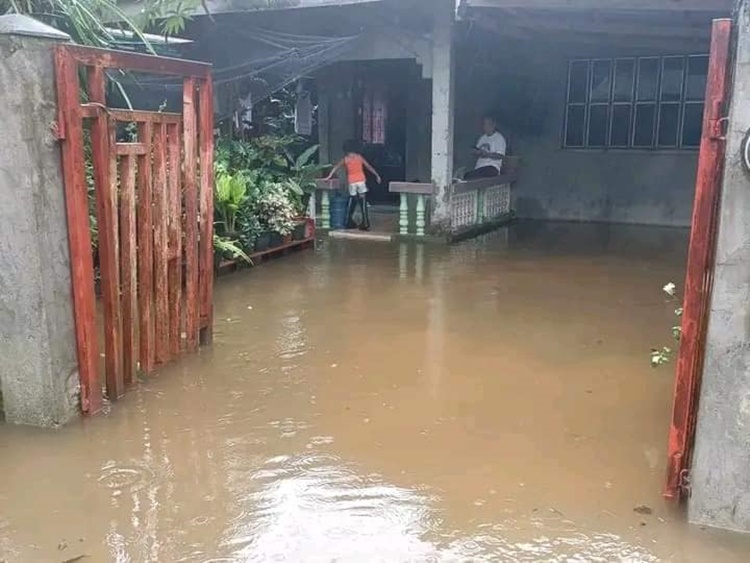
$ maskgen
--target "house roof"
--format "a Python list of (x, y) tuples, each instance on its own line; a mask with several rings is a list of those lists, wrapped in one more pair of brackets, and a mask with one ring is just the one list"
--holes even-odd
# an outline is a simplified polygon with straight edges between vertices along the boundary
[[(193, 15), (206, 15), (206, 8), (211, 15), (260, 11), (267, 11), (312, 8), (334, 7), (351, 5), (376, 3), (383, 0), (205, 0), (202, 5), (196, 9)], [(141, 11), (140, 3), (136, 0), (126, 0), (123, 4), (123, 10), (129, 15), (135, 15)]]
[(459, 6), (465, 9), (478, 8), (533, 9), (568, 10), (595, 10), (602, 11), (613, 10), (635, 12), (669, 11), (692, 12), (719, 12), (723, 11), (730, 13), (733, 7), (733, 0), (459, 0)]
[(459, 17), (496, 34), (519, 39), (542, 36), (549, 39), (572, 42), (597, 44), (608, 43), (626, 46), (669, 50), (673, 48), (705, 50), (709, 41), (712, 19), (731, 17), (734, 0), (460, 0), (458, 7)]

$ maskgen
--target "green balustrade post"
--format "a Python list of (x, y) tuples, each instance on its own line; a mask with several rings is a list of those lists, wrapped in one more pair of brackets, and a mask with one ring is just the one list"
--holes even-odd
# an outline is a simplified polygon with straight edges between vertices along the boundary
[(321, 204), (322, 224), (322, 229), (330, 229), (330, 211), (329, 192), (325, 189), (322, 194)]
[(402, 192), (400, 195), (400, 219), (399, 223), (400, 227), (400, 235), (408, 235), (408, 205), (407, 194)]
[(419, 194), (417, 198), (416, 219), (416, 236), (425, 236), (425, 228), (426, 224), (425, 219), (425, 197), (423, 194)]

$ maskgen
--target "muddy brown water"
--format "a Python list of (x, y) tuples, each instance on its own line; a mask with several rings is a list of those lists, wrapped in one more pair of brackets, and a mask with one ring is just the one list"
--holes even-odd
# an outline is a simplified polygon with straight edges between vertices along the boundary
[[(686, 236), (681, 230), (522, 223), (512, 229), (449, 248), (412, 245), (322, 241), (316, 249), (220, 280), (216, 293), (216, 341), (212, 348), (164, 369), (103, 415), (54, 432), (0, 426), (0, 560), (54, 562), (87, 555), (82, 561), (161, 562), (274, 561), (627, 561), (726, 562), (750, 560), (750, 538), (686, 526), (682, 515), (661, 500), (672, 385), (672, 369), (652, 370), (648, 363), (649, 348), (668, 342), (672, 317), (659, 288), (683, 276)], [(651, 508), (652, 515), (633, 511), (639, 505)]]

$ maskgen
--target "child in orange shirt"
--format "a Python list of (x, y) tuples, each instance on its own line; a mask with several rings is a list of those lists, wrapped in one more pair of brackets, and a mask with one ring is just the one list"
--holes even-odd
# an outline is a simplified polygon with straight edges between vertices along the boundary
[(365, 170), (370, 171), (375, 177), (378, 183), (381, 183), (381, 177), (360, 153), (357, 141), (350, 140), (345, 142), (343, 147), (345, 155), (334, 167), (327, 178), (329, 180), (342, 168), (346, 168), (349, 197), (347, 217), (347, 228), (356, 228), (353, 217), (357, 204), (361, 205), (362, 223), (358, 229), (365, 231), (370, 231), (370, 224), (366, 198), (368, 190), (366, 182)]

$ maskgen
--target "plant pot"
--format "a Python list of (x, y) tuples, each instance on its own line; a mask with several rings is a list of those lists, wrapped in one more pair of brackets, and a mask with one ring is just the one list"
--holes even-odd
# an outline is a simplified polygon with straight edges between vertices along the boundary
[(257, 237), (255, 241), (254, 248), (255, 252), (262, 252), (268, 250), (271, 246), (271, 242), (272, 232), (261, 232)]
[(284, 243), (282, 235), (276, 232), (270, 232), (270, 240), (269, 247), (274, 248), (282, 246)]
[(307, 222), (303, 221), (296, 224), (296, 225), (292, 234), (292, 241), (298, 241), (302, 240), (306, 238), (306, 232)]

